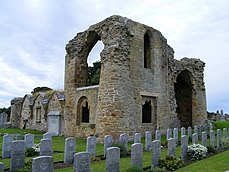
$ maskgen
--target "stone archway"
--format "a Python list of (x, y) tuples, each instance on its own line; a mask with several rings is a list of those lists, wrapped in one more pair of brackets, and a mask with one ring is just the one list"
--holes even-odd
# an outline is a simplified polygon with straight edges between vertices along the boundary
[(180, 121), (180, 126), (183, 127), (187, 127), (192, 126), (192, 94), (191, 75), (189, 71), (185, 70), (184, 69), (177, 77), (176, 82), (174, 86), (175, 88), (175, 95), (177, 106), (176, 111), (178, 118)]

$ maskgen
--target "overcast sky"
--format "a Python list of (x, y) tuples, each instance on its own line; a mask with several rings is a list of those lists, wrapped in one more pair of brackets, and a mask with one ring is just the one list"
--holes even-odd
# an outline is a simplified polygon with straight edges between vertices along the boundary
[[(207, 0), (185, 0), (187, 1), (178, 0), (78, 0), (0, 0), (0, 107), (9, 107), (11, 99), (15, 97), (21, 97), (31, 92), (36, 86), (46, 86), (55, 89), (64, 89), (64, 73), (65, 45), (79, 32), (86, 30), (89, 26), (98, 22), (112, 15), (121, 15), (159, 30), (168, 41), (168, 44), (175, 50), (175, 59), (180, 59), (183, 57), (192, 57), (199, 58), (206, 63), (205, 72), (205, 81), (207, 97), (207, 107), (208, 111), (214, 111), (223, 109), (227, 114), (229, 111), (229, 52), (229, 0), (223, 0), (213, 1)], [(90, 59), (98, 60), (98, 54), (101, 50), (101, 46), (96, 46), (91, 53)]]

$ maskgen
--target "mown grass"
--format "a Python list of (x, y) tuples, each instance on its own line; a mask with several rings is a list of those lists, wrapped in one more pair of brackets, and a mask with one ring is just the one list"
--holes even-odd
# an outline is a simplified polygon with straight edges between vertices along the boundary
[(223, 130), (223, 128), (229, 128), (229, 121), (216, 121), (212, 122), (214, 125), (215, 130), (216, 129), (220, 129)]

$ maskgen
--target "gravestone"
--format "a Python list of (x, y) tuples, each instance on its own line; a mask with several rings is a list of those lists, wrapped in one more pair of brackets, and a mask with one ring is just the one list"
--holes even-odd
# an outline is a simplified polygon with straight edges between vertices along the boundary
[(124, 134), (121, 134), (119, 138), (119, 144), (123, 145), (126, 149), (127, 151), (128, 149), (128, 136), (125, 132)]
[(131, 166), (137, 166), (141, 168), (142, 168), (142, 161), (143, 153), (142, 144), (140, 143), (134, 143), (133, 145), (132, 143), (131, 150)]
[(168, 146), (167, 155), (170, 156), (176, 156), (176, 140), (173, 138), (171, 138), (167, 140), (168, 142)]
[(181, 130), (181, 136), (186, 135), (186, 131), (185, 127), (182, 127)]
[(104, 156), (106, 156), (106, 152), (107, 148), (112, 147), (113, 139), (111, 135), (106, 135), (104, 138)]
[(71, 164), (74, 162), (74, 154), (76, 151), (75, 147), (76, 143), (76, 139), (73, 137), (70, 137), (68, 138), (65, 139), (65, 144), (64, 159), (64, 163)]
[(152, 168), (158, 166), (158, 161), (160, 160), (161, 156), (161, 141), (159, 140), (155, 140), (153, 141), (152, 142), (152, 154), (151, 158), (152, 156), (151, 166)]
[(172, 130), (171, 129), (167, 129), (167, 133), (166, 137), (167, 141), (169, 138), (172, 138)]
[(54, 171), (54, 161), (52, 156), (38, 156), (40, 157), (33, 158), (32, 161), (32, 172), (50, 172)]
[(160, 130), (156, 130), (155, 135), (155, 140), (160, 140), (161, 142), (161, 131)]
[(40, 156), (52, 156), (52, 140), (48, 139), (41, 139), (40, 144)]
[(4, 112), (2, 113), (0, 113), (0, 128), (4, 128), (5, 127), (5, 123), (7, 123), (7, 120), (8, 114)]
[(61, 123), (60, 121), (61, 117), (60, 119), (61, 115), (60, 117), (60, 111), (52, 111), (48, 113), (48, 133), (51, 133), (53, 135), (59, 135), (60, 133), (60, 129)]
[(191, 138), (192, 138), (192, 128), (190, 127), (188, 127), (188, 139)]
[(210, 147), (211, 145), (214, 149), (215, 147), (215, 132), (216, 131), (212, 130), (210, 132)]
[(12, 148), (11, 155), (10, 167), (10, 171), (14, 171), (16, 169), (22, 168), (24, 167), (25, 151), (25, 141), (19, 140), (15, 140), (17, 141), (12, 141), (12, 146), (11, 144)]
[(135, 133), (134, 138), (134, 143), (141, 143), (141, 133)]
[(43, 135), (43, 139), (48, 139), (52, 140), (52, 135), (50, 133), (46, 133), (44, 134)]
[(209, 128), (210, 131), (213, 130), (213, 124), (211, 122)]
[(89, 152), (91, 156), (91, 158), (95, 157), (96, 151), (96, 137), (94, 136), (89, 136), (87, 139), (86, 152)]
[(74, 172), (90, 172), (91, 156), (92, 155), (88, 152), (78, 152), (80, 153), (75, 153), (74, 156)]
[(28, 148), (32, 147), (34, 144), (34, 134), (26, 134), (25, 137), (25, 147)]
[(4, 172), (4, 163), (2, 162), (0, 162), (0, 172)]
[(151, 149), (152, 135), (153, 134), (149, 131), (146, 131), (145, 134), (145, 150), (148, 151)]
[(206, 147), (207, 147), (207, 132), (203, 131), (205, 132), (202, 132), (202, 145)]
[(220, 115), (220, 121), (225, 121), (225, 119), (223, 110), (221, 110)]
[(228, 136), (227, 128), (223, 128), (223, 138), (225, 141)]
[(201, 139), (202, 139), (203, 126), (201, 124), (199, 127), (199, 134), (198, 138)]
[(7, 134), (3, 136), (2, 151), (2, 158), (10, 158), (11, 156), (11, 146), (13, 139), (14, 141), (14, 136), (9, 134)]
[(106, 160), (106, 172), (120, 172), (120, 148), (116, 147), (111, 147), (107, 149)]
[(181, 160), (185, 161), (186, 159), (187, 161), (187, 157), (188, 145), (188, 137), (186, 135), (182, 135), (184, 136), (181, 136)]
[(217, 148), (221, 148), (222, 146), (222, 138), (221, 129), (217, 129)]
[(192, 144), (198, 144), (198, 134), (196, 133), (195, 132), (192, 136)]
[(197, 136), (197, 141), (198, 139), (198, 128), (195, 124), (194, 129), (194, 135), (196, 132)]
[(178, 142), (178, 128), (174, 128), (173, 131), (173, 138), (175, 139), (176, 145)]

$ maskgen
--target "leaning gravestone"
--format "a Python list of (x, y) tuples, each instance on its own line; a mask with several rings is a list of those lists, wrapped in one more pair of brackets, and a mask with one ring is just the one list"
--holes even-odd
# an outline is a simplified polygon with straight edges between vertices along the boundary
[(32, 147), (34, 144), (34, 134), (26, 134), (25, 137), (25, 147), (28, 148)]
[(170, 138), (169, 140), (168, 138), (168, 146), (167, 155), (170, 156), (176, 156), (176, 140), (174, 138)]
[(14, 136), (9, 134), (7, 134), (3, 136), (2, 152), (2, 158), (10, 158), (11, 156), (11, 146), (13, 139), (14, 141)]
[(106, 164), (106, 172), (120, 172), (120, 148), (116, 147), (111, 147), (107, 149)]
[(40, 144), (40, 156), (52, 156), (52, 140), (48, 139), (41, 139)]
[(140, 143), (134, 143), (136, 144), (132, 144), (131, 149), (131, 166), (137, 166), (141, 168), (142, 168), (142, 159), (143, 155), (142, 144)]
[(152, 135), (153, 134), (149, 131), (146, 131), (145, 134), (145, 150), (148, 151), (151, 149)]
[(159, 140), (155, 140), (153, 141), (152, 142), (152, 160), (151, 167), (155, 167), (158, 166), (158, 161), (160, 160), (161, 156), (161, 141)]
[(51, 156), (38, 156), (40, 157), (33, 158), (32, 161), (32, 172), (50, 172), (54, 171), (54, 166), (53, 157)]
[(71, 164), (74, 162), (74, 154), (76, 150), (75, 149), (76, 141), (74, 137), (68, 137), (70, 138), (66, 138), (65, 141), (65, 146), (64, 159), (64, 163)]
[(186, 159), (187, 161), (187, 157), (188, 145), (188, 137), (186, 135), (182, 135), (184, 136), (181, 136), (181, 160), (185, 161)]
[(12, 147), (11, 156), (10, 167), (10, 171), (14, 171), (16, 169), (22, 168), (24, 167), (25, 151), (25, 141), (19, 140), (15, 140), (17, 141), (12, 141)]
[(111, 135), (106, 135), (104, 138), (104, 156), (106, 156), (106, 152), (107, 148), (112, 147), (113, 139)]
[(44, 134), (43, 135), (43, 139), (48, 139), (52, 140), (52, 136), (51, 133), (46, 133)]
[(89, 136), (87, 139), (86, 152), (89, 152), (91, 154), (91, 158), (95, 157), (96, 151), (96, 137), (94, 136)]
[(0, 164), (0, 172), (4, 172), (4, 165), (1, 161)]
[(123, 145), (126, 149), (127, 151), (128, 149), (128, 136), (125, 132), (124, 134), (121, 134), (119, 138), (119, 144)]
[(135, 133), (134, 138), (134, 143), (141, 143), (141, 133)]
[(74, 172), (90, 172), (91, 156), (89, 152), (78, 152), (80, 153), (75, 153), (74, 156)]

